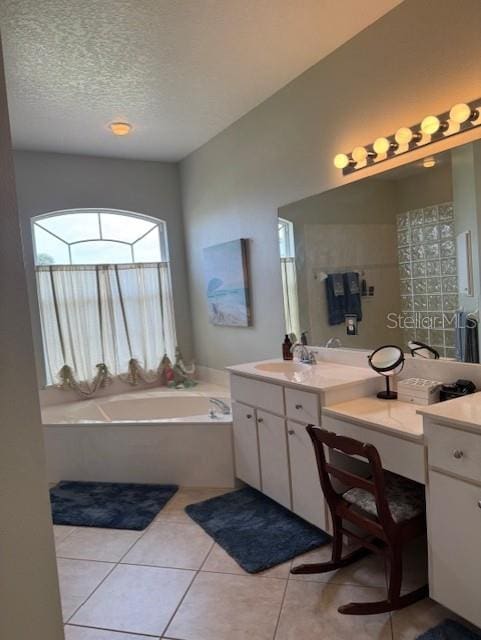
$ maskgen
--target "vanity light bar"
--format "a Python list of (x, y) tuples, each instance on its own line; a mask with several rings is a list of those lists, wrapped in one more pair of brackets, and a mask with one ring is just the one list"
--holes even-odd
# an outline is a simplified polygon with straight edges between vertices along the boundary
[(471, 104), (459, 103), (453, 106), (450, 110), (438, 116), (428, 115), (419, 123), (411, 127), (401, 127), (391, 136), (377, 138), (371, 145), (355, 147), (350, 154), (341, 153), (336, 155), (333, 160), (335, 167), (341, 169), (345, 176), (365, 167), (384, 161), (392, 157), (415, 149), (440, 140), (448, 136), (452, 136), (470, 129), (475, 126), (481, 125), (481, 99)]

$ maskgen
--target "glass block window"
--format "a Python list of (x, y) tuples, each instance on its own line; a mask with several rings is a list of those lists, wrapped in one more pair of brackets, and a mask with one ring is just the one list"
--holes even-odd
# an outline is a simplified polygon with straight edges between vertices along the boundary
[(421, 209), (417, 209), (398, 214), (397, 219), (397, 235), (401, 298), (402, 332), (406, 348), (408, 340), (419, 340), (436, 348), (442, 357), (455, 358), (455, 332), (454, 313), (458, 308), (458, 295), (456, 245), (454, 220), (455, 214), (453, 203), (448, 202)]

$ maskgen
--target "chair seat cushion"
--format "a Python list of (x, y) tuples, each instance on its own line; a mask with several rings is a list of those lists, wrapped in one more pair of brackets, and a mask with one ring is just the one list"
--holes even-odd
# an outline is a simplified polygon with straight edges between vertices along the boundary
[[(394, 522), (399, 523), (407, 521), (419, 515), (425, 511), (425, 495), (424, 486), (416, 482), (390, 472), (385, 472), (385, 494)], [(363, 489), (357, 487), (348, 490), (342, 495), (345, 500), (368, 514), (378, 517), (377, 509), (374, 495)]]

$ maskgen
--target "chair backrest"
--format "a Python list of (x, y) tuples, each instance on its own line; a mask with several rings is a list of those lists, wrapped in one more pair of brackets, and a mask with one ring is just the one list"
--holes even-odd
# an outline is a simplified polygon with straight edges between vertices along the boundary
[[(331, 477), (335, 478), (348, 488), (356, 487), (365, 490), (373, 495), (376, 503), (378, 519), (382, 529), (392, 529), (394, 523), (386, 497), (384, 473), (379, 453), (374, 445), (369, 444), (309, 425), (307, 429), (314, 446), (322, 489), (332, 513), (338, 515), (340, 505), (348, 506), (346, 502), (333, 486)], [(335, 465), (331, 459), (327, 461), (324, 446), (331, 450), (338, 451), (347, 456), (354, 456), (362, 458), (367, 462), (370, 468), (370, 479)], [(360, 525), (366, 524), (366, 520), (357, 518), (350, 518)], [(344, 516), (348, 515), (348, 511), (344, 509)]]

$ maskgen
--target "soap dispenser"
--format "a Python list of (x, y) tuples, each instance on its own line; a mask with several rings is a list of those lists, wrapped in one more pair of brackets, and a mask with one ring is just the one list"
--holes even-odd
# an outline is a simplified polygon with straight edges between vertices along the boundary
[(291, 350), (292, 348), (292, 343), (288, 335), (286, 333), (285, 338), (285, 339), (282, 345), (282, 351), (283, 359), (286, 360), (292, 360), (293, 358), (293, 354)]

